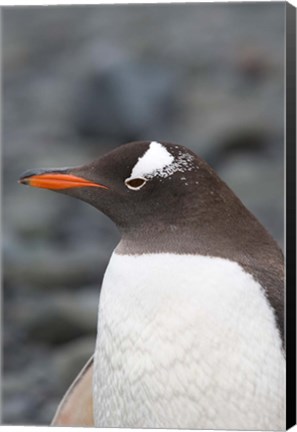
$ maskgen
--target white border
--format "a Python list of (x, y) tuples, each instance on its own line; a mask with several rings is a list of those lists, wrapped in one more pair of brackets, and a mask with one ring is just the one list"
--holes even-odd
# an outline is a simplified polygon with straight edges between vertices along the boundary
[[(50, 6), (73, 5), (79, 5), (83, 6), (104, 4), (108, 5), (117, 4), (157, 4), (161, 3), (165, 4), (178, 3), (239, 3), (239, 0), (218, 0), (214, 1), (204, 0), (187, 0), (186, 2), (182, 0), (143, 0), (145, 1), (137, 0), (87, 0), (85, 3), (80, 0), (49, 0), (45, 1), (41, 0), (30, 1), (22, 0), (0, 0), (0, 7), (6, 6), (10, 7), (21, 6)], [(14, 426), (0, 425), (0, 431), (22, 432), (31, 431), (33, 427), (34, 432), (40, 432), (48, 430), (48, 426)], [(98, 428), (83, 428), (77, 427), (73, 428), (63, 427), (55, 427), (53, 432), (64, 432), (70, 429), (74, 432), (98, 431)], [(99, 428), (100, 432), (106, 432), (110, 431), (115, 432), (119, 431), (132, 432), (145, 431), (150, 429), (119, 429), (115, 428), (111, 429), (103, 428)], [(291, 0), (288, 2), (297, 8), (297, 0)], [(261, 2), (268, 2), (272, 3), (279, 2), (279, 0), (261, 0)], [(256, 2), (253, 0), (242, 0), (241, 3), (252, 2)], [(179, 432), (182, 430), (174, 429), (169, 429), (170, 432)], [(297, 426), (295, 426), (289, 431), (297, 432)], [(2, 306), (1, 295), (1, 291), (0, 294), (0, 303)], [(0, 80), (1, 78), (1, 68), (0, 70)], [(246, 432), (253, 432), (251, 431), (243, 431)], [(1, 99), (0, 104), (1, 106), (2, 101)], [(0, 361), (0, 368), (1, 366), (1, 359)], [(238, 431), (231, 431), (234, 432), (240, 432)]]
[[(181, 0), (122, 0), (87, 0), (85, 3), (80, 0), (46, 0), (48, 1), (40, 0), (27, 1), (25, 0), (0, 0), (0, 6), (25, 6), (23, 5), (32, 6), (48, 6), (71, 5), (78, 5), (85, 6), (89, 5), (106, 4), (147, 4), (170, 3), (234, 3), (251, 2), (255, 3), (255, 0), (241, 0), (243, 1), (235, 0), (218, 0), (214, 1), (210, 0), (189, 0), (185, 1)], [(280, 0), (259, 0), (262, 2), (268, 2), (272, 3), (276, 2), (280, 3)], [(290, 0), (289, 4), (290, 3), (296, 6), (297, 4), (297, 0)]]

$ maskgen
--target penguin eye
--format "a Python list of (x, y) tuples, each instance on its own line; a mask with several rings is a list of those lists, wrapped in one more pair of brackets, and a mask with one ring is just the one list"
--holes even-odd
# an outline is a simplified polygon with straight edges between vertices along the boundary
[(140, 177), (138, 178), (129, 178), (125, 180), (125, 183), (128, 188), (132, 190), (138, 190), (142, 188), (145, 184), (148, 181), (145, 179)]

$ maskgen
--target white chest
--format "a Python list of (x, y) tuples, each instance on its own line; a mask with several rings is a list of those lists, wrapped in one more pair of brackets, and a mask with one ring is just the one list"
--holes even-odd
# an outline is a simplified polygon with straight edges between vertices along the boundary
[(94, 389), (94, 410), (96, 426), (107, 427), (232, 429), (284, 429), (285, 363), (281, 348), (281, 343), (272, 311), (259, 284), (236, 263), (218, 258), (186, 255), (160, 254), (133, 256), (118, 255), (114, 253), (105, 274), (99, 305), (98, 333), (95, 356)]

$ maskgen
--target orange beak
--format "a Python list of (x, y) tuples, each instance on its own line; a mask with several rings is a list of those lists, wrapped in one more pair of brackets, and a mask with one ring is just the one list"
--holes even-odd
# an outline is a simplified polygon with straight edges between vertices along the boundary
[(21, 184), (29, 185), (29, 186), (54, 190), (60, 190), (73, 188), (90, 187), (95, 187), (99, 188), (108, 189), (108, 187), (98, 183), (93, 182), (77, 176), (70, 174), (52, 171), (36, 172), (36, 175), (33, 171), (26, 173), (17, 181)]

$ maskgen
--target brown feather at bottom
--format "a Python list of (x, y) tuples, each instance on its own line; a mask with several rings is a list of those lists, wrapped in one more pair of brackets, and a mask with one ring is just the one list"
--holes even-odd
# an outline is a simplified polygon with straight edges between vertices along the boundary
[(93, 379), (93, 355), (83, 368), (70, 387), (63, 398), (52, 421), (51, 426), (77, 426), (94, 427), (93, 410), (93, 387), (92, 383)]

